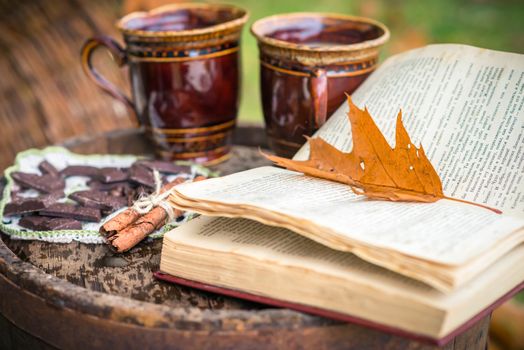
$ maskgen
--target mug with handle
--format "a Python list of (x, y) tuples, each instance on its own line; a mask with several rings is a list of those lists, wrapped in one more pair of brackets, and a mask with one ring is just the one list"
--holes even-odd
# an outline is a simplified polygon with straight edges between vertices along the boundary
[[(238, 110), (241, 78), (240, 73), (240, 39), (241, 31), (248, 18), (248, 12), (236, 6), (216, 4), (172, 4), (151, 11), (131, 13), (118, 21), (117, 26), (122, 33), (126, 44), (125, 48), (108, 36), (97, 36), (87, 40), (82, 49), (82, 65), (85, 73), (102, 90), (123, 103), (136, 118), (154, 144), (156, 153), (163, 158), (174, 160), (189, 160), (208, 164), (220, 162), (228, 157)], [(92, 65), (92, 54), (98, 47), (104, 47), (109, 51), (118, 66), (128, 65), (133, 98), (129, 98), (99, 73)]]
[(266, 17), (255, 22), (251, 28), (251, 33), (257, 38), (260, 54), (260, 77), (262, 104), (269, 144), (278, 156), (292, 157), (305, 141), (304, 135), (311, 136), (344, 101), (346, 93), (351, 94), (369, 75), (376, 67), (378, 62), (379, 48), (389, 39), (389, 31), (383, 24), (371, 19), (340, 14), (306, 13), (293, 13)]

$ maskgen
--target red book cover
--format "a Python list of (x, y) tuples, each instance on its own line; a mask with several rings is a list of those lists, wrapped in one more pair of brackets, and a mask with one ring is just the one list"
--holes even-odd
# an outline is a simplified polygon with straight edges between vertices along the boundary
[(373, 328), (382, 331), (420, 341), (442, 346), (472, 326), (478, 321), (490, 313), (497, 307), (524, 288), (524, 282), (522, 282), (496, 301), (450, 333), (442, 338), (437, 339), (424, 335), (413, 333), (387, 325), (377, 323), (353, 316), (315, 307), (248, 293), (238, 290), (215, 286), (174, 276), (160, 272), (155, 272), (154, 276), (158, 279), (172, 283), (178, 284), (205, 291), (243, 299), (272, 306), (292, 309), (298, 311), (341, 321), (353, 323)]

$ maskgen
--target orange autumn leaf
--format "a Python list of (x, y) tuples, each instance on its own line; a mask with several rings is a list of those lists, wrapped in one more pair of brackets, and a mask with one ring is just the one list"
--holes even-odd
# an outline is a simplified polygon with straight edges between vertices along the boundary
[[(354, 192), (375, 199), (400, 201), (434, 202), (444, 198), (465, 202), (458, 199), (449, 198), (444, 195), (440, 178), (427, 157), (422, 147), (418, 148), (413, 144), (402, 122), (401, 112), (397, 115), (396, 128), (396, 142), (395, 147), (391, 148), (381, 132), (377, 127), (367, 109), (362, 110), (357, 107), (348, 95), (348, 102), (350, 109), (348, 115), (352, 130), (353, 140), (353, 151), (346, 153), (340, 151), (320, 138), (308, 138), (310, 149), (309, 159), (305, 161), (296, 161), (275, 156), (264, 155), (270, 160), (280, 166), (309, 175), (343, 183), (349, 185)], [(487, 208), (498, 212), (496, 209)], [(470, 203), (481, 206), (480, 204)]]

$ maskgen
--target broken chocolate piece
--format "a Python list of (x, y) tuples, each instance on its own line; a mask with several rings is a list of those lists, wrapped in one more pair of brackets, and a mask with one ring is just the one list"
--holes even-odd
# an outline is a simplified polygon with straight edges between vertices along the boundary
[(65, 184), (64, 180), (53, 176), (48, 174), (41, 176), (35, 174), (20, 172), (14, 172), (10, 175), (17, 183), (24, 187), (28, 188), (32, 188), (42, 192), (47, 193), (55, 192), (61, 190), (65, 189)]
[(98, 168), (91, 166), (84, 166), (72, 165), (74, 166), (69, 166), (63, 169), (60, 173), (61, 175), (66, 177), (75, 176), (97, 177), (99, 173), (99, 168)]
[(110, 183), (119, 182), (127, 180), (128, 176), (126, 172), (123, 170), (119, 168), (107, 167), (108, 168), (103, 168), (99, 169), (99, 173), (97, 178), (102, 182), (105, 183)]
[(73, 219), (67, 218), (54, 218), (45, 222), (44, 227), (43, 225), (44, 230), (50, 230), (54, 231), (61, 230), (81, 230), (82, 228), (82, 224), (78, 221)]
[(66, 203), (56, 203), (43, 210), (39, 211), (40, 214), (46, 216), (70, 218), (83, 221), (87, 221), (96, 222), (100, 221), (101, 217), (101, 213), (99, 209), (77, 206), (72, 204)]
[(39, 211), (48, 207), (54, 203), (62, 197), (62, 193), (54, 193), (37, 197), (29, 198), (18, 197), (5, 205), (4, 210), (4, 216), (20, 215), (23, 214)]
[(115, 197), (99, 191), (91, 190), (81, 191), (75, 192), (69, 195), (69, 198), (73, 200), (86, 207), (95, 208), (105, 211), (112, 212), (123, 207), (127, 205), (127, 200), (123, 197)]
[(128, 181), (124, 181), (109, 183), (103, 183), (97, 180), (90, 180), (86, 183), (91, 189), (95, 190), (104, 191), (111, 191), (116, 189), (119, 191), (126, 191), (131, 188), (131, 186)]
[(162, 173), (173, 174), (177, 174), (182, 172), (189, 173), (191, 172), (191, 167), (184, 165), (177, 165), (171, 162), (158, 160), (141, 160), (135, 162), (134, 165), (138, 165), (146, 167), (152, 170), (156, 170)]
[(41, 231), (41, 228), (44, 222), (50, 219), (49, 217), (39, 216), (27, 216), (23, 217), (19, 220), (18, 225), (25, 228), (36, 231)]
[(69, 230), (82, 230), (82, 224), (78, 221), (73, 219), (65, 218), (57, 218), (41, 216), (27, 216), (20, 219), (19, 224), (20, 226), (36, 231), (46, 231)]
[(134, 164), (129, 171), (129, 180), (137, 184), (153, 188), (155, 187), (155, 182), (153, 172), (152, 170), (144, 166)]
[(47, 160), (43, 160), (38, 166), (38, 168), (42, 173), (43, 174), (51, 175), (55, 177), (59, 177), (59, 171), (50, 163)]

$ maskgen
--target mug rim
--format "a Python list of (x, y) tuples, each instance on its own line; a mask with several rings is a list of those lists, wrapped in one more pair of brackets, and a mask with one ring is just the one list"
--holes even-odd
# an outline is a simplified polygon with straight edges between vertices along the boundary
[[(234, 5), (213, 3), (175, 3), (165, 5), (146, 11), (136, 11), (126, 15), (117, 21), (116, 26), (119, 31), (125, 35), (131, 35), (143, 37), (172, 37), (191, 36), (204, 34), (208, 34), (233, 28), (242, 26), (248, 19), (250, 14), (248, 10)], [(152, 15), (160, 14), (174, 10), (189, 9), (196, 9), (194, 8), (207, 9), (218, 9), (238, 11), (242, 16), (227, 21), (202, 28), (179, 30), (155, 31), (128, 28), (126, 25), (129, 21), (139, 18), (145, 18)]]
[[(260, 43), (282, 48), (299, 50), (313, 52), (345, 52), (361, 50), (380, 46), (386, 43), (390, 36), (389, 29), (382, 23), (376, 20), (370, 18), (337, 13), (323, 12), (292, 12), (294, 13), (279, 14), (266, 17), (257, 20), (250, 26), (250, 31)], [(370, 24), (384, 31), (378, 38), (363, 41), (351, 44), (343, 44), (328, 46), (312, 46), (305, 43), (295, 43), (283, 40), (272, 38), (261, 32), (261, 26), (269, 22), (274, 22), (292, 18), (313, 18), (317, 19), (328, 18), (339, 19)]]

